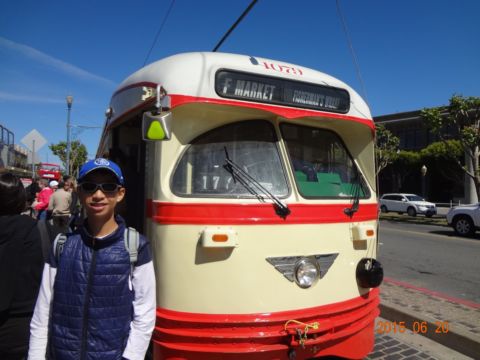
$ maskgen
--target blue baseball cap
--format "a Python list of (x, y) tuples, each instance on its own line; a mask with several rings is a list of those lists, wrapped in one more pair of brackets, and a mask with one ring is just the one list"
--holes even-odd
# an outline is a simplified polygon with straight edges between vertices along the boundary
[(85, 163), (80, 169), (78, 178), (78, 182), (82, 182), (82, 181), (85, 176), (93, 171), (100, 169), (104, 169), (109, 171), (113, 173), (117, 179), (118, 184), (124, 186), (124, 178), (122, 172), (120, 168), (117, 164), (110, 160), (102, 158), (96, 158), (98, 159), (91, 160)]

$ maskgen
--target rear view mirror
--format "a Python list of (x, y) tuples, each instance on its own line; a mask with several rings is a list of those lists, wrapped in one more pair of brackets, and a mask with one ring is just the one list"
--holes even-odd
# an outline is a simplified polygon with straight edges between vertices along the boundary
[(157, 141), (170, 140), (171, 136), (171, 124), (172, 116), (171, 112), (167, 112), (156, 114), (149, 112), (144, 112), (142, 120), (142, 132), (143, 140), (148, 141)]

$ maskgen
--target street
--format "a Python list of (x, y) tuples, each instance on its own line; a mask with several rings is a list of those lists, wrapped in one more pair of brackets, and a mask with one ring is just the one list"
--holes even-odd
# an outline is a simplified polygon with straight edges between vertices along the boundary
[(433, 225), (411, 224), (404, 222), (397, 223), (383, 220), (380, 222), (379, 243), (379, 259), (383, 265), (386, 277), (411, 284), (415, 286), (442, 293), (452, 297), (480, 303), (480, 262), (478, 258), (480, 254), (480, 239), (478, 235), (473, 238), (462, 238), (456, 236), (451, 228)]

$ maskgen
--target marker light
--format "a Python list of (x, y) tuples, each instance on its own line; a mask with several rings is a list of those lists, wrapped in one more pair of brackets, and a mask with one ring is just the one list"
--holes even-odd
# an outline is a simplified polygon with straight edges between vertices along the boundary
[(229, 238), (227, 234), (215, 234), (213, 235), (212, 236), (212, 240), (215, 242), (224, 242), (228, 241), (228, 237)]
[(163, 140), (165, 137), (165, 133), (160, 122), (156, 121), (152, 121), (149, 126), (147, 132), (147, 138), (151, 140)]
[(312, 260), (308, 258), (301, 258), (295, 265), (294, 273), (295, 277), (295, 283), (302, 288), (309, 288), (319, 279), (320, 271), (319, 267), (316, 261)]
[(157, 141), (170, 140), (171, 136), (171, 128), (172, 116), (171, 112), (164, 112), (160, 114), (157, 114), (149, 112), (144, 112), (142, 119), (142, 134), (143, 140), (148, 141)]

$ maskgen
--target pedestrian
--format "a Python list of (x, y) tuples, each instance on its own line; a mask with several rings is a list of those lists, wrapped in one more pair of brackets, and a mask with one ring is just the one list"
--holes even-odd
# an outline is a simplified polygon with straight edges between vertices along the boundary
[(72, 183), (70, 179), (68, 179), (62, 183), (63, 186), (52, 194), (49, 200), (48, 211), (51, 214), (52, 224), (59, 232), (68, 232), (71, 213), (70, 214), (70, 210), (72, 198), (70, 190), (71, 184)]
[(29, 339), (29, 326), (36, 300), (41, 279), (43, 264), (42, 247), (39, 230), (36, 225), (36, 221), (30, 216), (20, 214), (26, 209), (26, 192), (20, 180), (11, 173), (0, 174), (0, 295), (0, 359), (4, 360), (15, 359), (24, 359), (27, 355)]
[(83, 218), (79, 202), (78, 195), (76, 189), (77, 188), (75, 179), (72, 176), (66, 175), (62, 178), (64, 182), (69, 182), (70, 184), (69, 191), (71, 195), (70, 215), (70, 221), (69, 225), (70, 229), (75, 230), (79, 226), (83, 224)]
[(49, 186), (52, 190), (52, 192), (58, 191), (57, 190), (59, 186), (59, 182), (55, 180), (51, 180), (53, 181), (50, 181)]
[(123, 219), (114, 213), (116, 205), (125, 197), (124, 179), (120, 169), (114, 162), (104, 159), (95, 159), (84, 164), (80, 170), (78, 180), (78, 195), (87, 217), (80, 228), (67, 236), (62, 246), (58, 246), (59, 236), (53, 246), (49, 261), (45, 266), (41, 287), (31, 324), (29, 359), (43, 359), (47, 357), (57, 359), (143, 359), (149, 344), (156, 318), (155, 287), (155, 278), (149, 243), (145, 237), (139, 236), (138, 259), (132, 264), (129, 256), (133, 254), (126, 249), (125, 235), (130, 234)]
[(37, 219), (45, 220), (47, 217), (47, 210), (49, 202), (50, 197), (53, 191), (49, 186), (48, 180), (43, 178), (39, 180), (39, 186), (40, 190), (37, 195), (36, 199), (34, 203), (34, 208), (36, 212)]
[(31, 184), (26, 187), (27, 205), (28, 208), (32, 217), (34, 217), (34, 210), (33, 206), (32, 206), (36, 198), (37, 194), (40, 190), (39, 184), (39, 179), (37, 178), (32, 178), (32, 180)]

